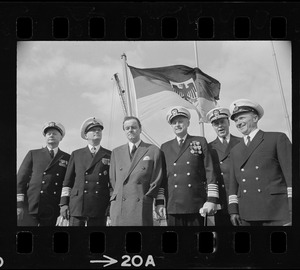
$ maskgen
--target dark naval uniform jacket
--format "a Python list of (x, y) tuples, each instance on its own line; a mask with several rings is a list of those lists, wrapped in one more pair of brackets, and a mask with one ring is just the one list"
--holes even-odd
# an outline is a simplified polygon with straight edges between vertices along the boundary
[(111, 151), (101, 147), (93, 158), (88, 146), (85, 147), (72, 152), (63, 184), (63, 187), (60, 204), (63, 205), (69, 205), (70, 216), (79, 217), (90, 217), (94, 218), (101, 217), (105, 217), (108, 205), (109, 205), (109, 168)]
[[(35, 150), (30, 150), (24, 159), (19, 169), (17, 176), (17, 193), (18, 195), (27, 193), (28, 201), (28, 214), (48, 216), (48, 217), (52, 216), (52, 224), (48, 224), (55, 226), (56, 219), (59, 215), (59, 204), (63, 182), (67, 167), (70, 155), (58, 149), (58, 152), (52, 160), (47, 147)], [(16, 203), (18, 207), (24, 207), (24, 202), (20, 201)]]
[(241, 219), (248, 221), (279, 220), (288, 220), (291, 206), (288, 201), (291, 200), (292, 174), (292, 152), (291, 143), (284, 133), (276, 132), (264, 132), (259, 130), (247, 148), (244, 142), (238, 144), (232, 150), (230, 154), (230, 173), (229, 196), (229, 214), (239, 214)]
[[(163, 150), (166, 169), (166, 175), (164, 181), (165, 194), (167, 202), (167, 214), (188, 214), (199, 213), (199, 210), (207, 200), (209, 202), (217, 203), (218, 199), (218, 191), (216, 178), (213, 168), (213, 164), (210, 152), (209, 151), (206, 139), (203, 137), (186, 135), (187, 136), (181, 148), (180, 149), (176, 138), (161, 145), (162, 152)], [(201, 148), (200, 153), (192, 153), (192, 144), (199, 144)]]
[(213, 141), (209, 143), (209, 147), (212, 157), (214, 165), (214, 168), (217, 178), (219, 190), (219, 203), (221, 204), (222, 210), (221, 211), (228, 214), (228, 210), (227, 207), (228, 203), (229, 185), (230, 163), (230, 150), (244, 139), (234, 136), (230, 134), (230, 139), (226, 148), (223, 144), (218, 137)]
[(110, 171), (110, 178), (113, 191), (111, 198), (110, 214), (112, 226), (153, 226), (153, 203), (157, 196), (162, 180), (162, 155), (160, 149), (154, 145), (148, 144), (142, 141), (141, 142), (134, 155), (132, 161), (130, 160), (129, 149), (129, 145), (126, 144), (116, 148), (112, 152)]

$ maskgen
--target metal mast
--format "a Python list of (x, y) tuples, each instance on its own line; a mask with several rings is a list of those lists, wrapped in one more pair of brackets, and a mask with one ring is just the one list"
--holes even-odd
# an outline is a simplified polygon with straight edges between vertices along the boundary
[(120, 81), (117, 73), (115, 73), (114, 76), (114, 78), (118, 87), (118, 93), (120, 97), (123, 111), (125, 116), (128, 116), (127, 105), (126, 106), (125, 94), (125, 90), (122, 88), (121, 83)]

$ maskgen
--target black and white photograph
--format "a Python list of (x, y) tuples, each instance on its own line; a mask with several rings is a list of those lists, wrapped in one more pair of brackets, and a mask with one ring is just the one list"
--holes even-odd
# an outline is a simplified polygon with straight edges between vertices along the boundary
[(16, 218), (18, 226), (80, 226), (84, 227), (145, 226), (222, 226), (226, 227), (243, 226), (292, 226), (292, 50), (290, 41), (260, 41), (17, 41), (16, 91), (17, 95), (17, 149)]

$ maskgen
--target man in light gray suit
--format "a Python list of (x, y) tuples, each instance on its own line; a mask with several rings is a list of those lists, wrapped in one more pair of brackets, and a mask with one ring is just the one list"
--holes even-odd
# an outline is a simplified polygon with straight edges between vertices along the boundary
[(156, 199), (156, 212), (160, 214), (163, 207), (160, 203), (161, 200), (157, 197), (162, 179), (162, 157), (160, 149), (154, 145), (141, 141), (140, 136), (142, 129), (141, 124), (138, 118), (131, 116), (126, 116), (123, 122), (123, 129), (129, 142), (116, 148), (112, 151), (109, 175), (111, 184), (113, 188), (111, 199), (110, 211), (111, 225), (114, 226), (153, 226), (153, 203)]

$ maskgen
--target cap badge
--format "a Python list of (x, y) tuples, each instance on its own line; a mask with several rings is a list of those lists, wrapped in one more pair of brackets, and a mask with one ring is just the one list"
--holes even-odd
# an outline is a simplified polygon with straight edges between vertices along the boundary
[(55, 126), (55, 122), (50, 122), (48, 125), (48, 126), (53, 127)]
[(239, 107), (235, 104), (233, 105), (235, 106), (233, 110), (234, 113), (238, 111), (239, 109)]
[(178, 114), (178, 109), (173, 109), (171, 112), (172, 116), (174, 116)]
[(220, 111), (217, 109), (213, 111), (213, 115), (216, 117), (220, 115)]

